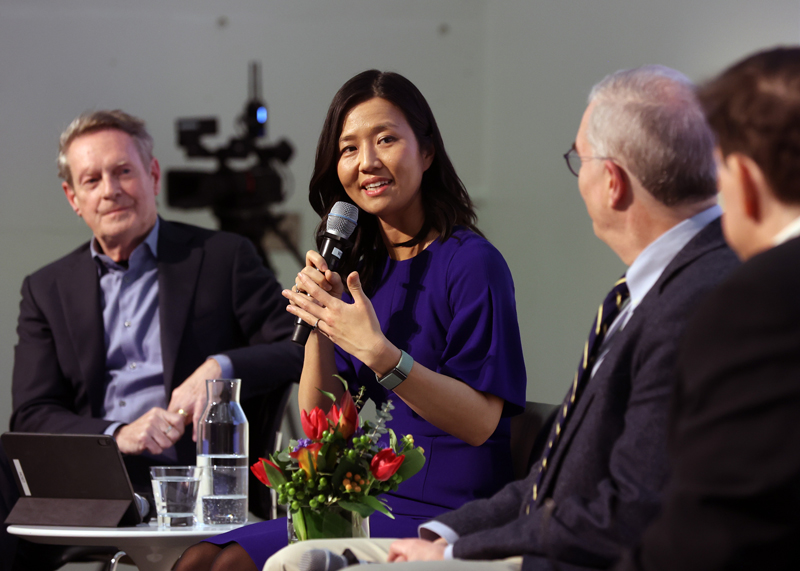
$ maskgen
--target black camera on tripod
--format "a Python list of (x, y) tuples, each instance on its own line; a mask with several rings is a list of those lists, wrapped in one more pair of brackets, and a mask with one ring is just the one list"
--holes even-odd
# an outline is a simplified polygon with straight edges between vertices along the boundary
[[(250, 239), (267, 265), (269, 261), (262, 244), (266, 232), (273, 232), (302, 265), (304, 260), (286, 233), (280, 229), (281, 215), (271, 214), (269, 206), (284, 201), (283, 179), (276, 168), (276, 163), (284, 165), (292, 158), (293, 148), (286, 139), (269, 146), (256, 145), (257, 140), (265, 135), (268, 111), (260, 95), (260, 68), (258, 62), (252, 62), (250, 70), (249, 99), (239, 120), (244, 132), (241, 136), (231, 138), (226, 146), (213, 150), (208, 149), (201, 141), (203, 136), (217, 134), (217, 118), (181, 118), (176, 121), (177, 143), (190, 158), (215, 158), (218, 166), (215, 172), (208, 172), (184, 169), (170, 169), (167, 174), (167, 202), (169, 206), (182, 209), (211, 208), (220, 225), (221, 230), (238, 233)], [(246, 159), (251, 156), (258, 158), (256, 164), (244, 170), (235, 170), (227, 163), (231, 159)]]

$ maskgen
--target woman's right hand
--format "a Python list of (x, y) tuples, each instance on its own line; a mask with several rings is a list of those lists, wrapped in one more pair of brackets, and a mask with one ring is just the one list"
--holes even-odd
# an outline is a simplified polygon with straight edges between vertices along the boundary
[[(313, 281), (322, 289), (337, 299), (341, 299), (344, 289), (341, 277), (336, 273), (329, 270), (326, 261), (317, 251), (309, 250), (306, 254), (306, 266), (300, 271), (306, 276)], [(298, 278), (296, 276), (294, 291), (303, 291)]]

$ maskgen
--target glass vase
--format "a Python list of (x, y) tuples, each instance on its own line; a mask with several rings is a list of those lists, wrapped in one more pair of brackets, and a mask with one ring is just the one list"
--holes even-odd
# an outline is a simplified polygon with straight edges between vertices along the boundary
[(314, 510), (310, 508), (300, 508), (297, 512), (287, 508), (287, 531), (289, 544), (310, 539), (337, 538), (366, 538), (370, 537), (369, 517), (363, 517), (357, 513), (345, 510), (337, 505)]

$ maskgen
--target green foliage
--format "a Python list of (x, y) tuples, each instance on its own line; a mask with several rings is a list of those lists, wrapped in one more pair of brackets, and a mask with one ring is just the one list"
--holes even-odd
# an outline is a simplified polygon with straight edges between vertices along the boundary
[(334, 510), (326, 510), (322, 512), (308, 509), (303, 511), (306, 530), (308, 537), (319, 538), (330, 538), (347, 537), (351, 535), (352, 522), (349, 518), (345, 518), (342, 513)]
[[(398, 485), (418, 472), (424, 466), (425, 458), (421, 450), (414, 446), (413, 437), (406, 435), (401, 438), (385, 425), (392, 419), (392, 401), (386, 401), (376, 413), (376, 421), (372, 423), (358, 419), (357, 424), (360, 428), (346, 439), (339, 425), (328, 419), (329, 426), (318, 440), (291, 441), (289, 447), (269, 457), (276, 467), (265, 464), (265, 470), (272, 488), (276, 489), (279, 502), (288, 505), (297, 537), (302, 540), (312, 537), (350, 537), (352, 530), (351, 513), (365, 518), (376, 511), (393, 517), (388, 507), (378, 496), (390, 490), (396, 490)], [(374, 469), (385, 479), (387, 465), (392, 467), (394, 455), (404, 454), (405, 458), (395, 474), (385, 481), (378, 480), (372, 472), (374, 458), (386, 447), (378, 444), (384, 434), (388, 434), (390, 452), (383, 452)], [(344, 408), (346, 401), (338, 400), (336, 405)], [(346, 390), (348, 384), (340, 378)], [(351, 417), (348, 426), (353, 427)], [(331, 393), (324, 394), (334, 399)]]
[(363, 475), (364, 467), (357, 463), (346, 459), (342, 459), (332, 475), (331, 479), (332, 485), (334, 490), (338, 490), (348, 472), (354, 474), (358, 473)]
[(395, 476), (399, 475), (402, 481), (406, 480), (420, 471), (424, 465), (425, 461), (425, 457), (420, 448), (414, 448), (405, 452), (405, 458), (402, 464), (395, 474)]
[(377, 498), (373, 496), (364, 496), (361, 501), (376, 510), (379, 511), (392, 519), (394, 519), (393, 515), (387, 506)]
[(273, 488), (276, 488), (282, 484), (286, 484), (286, 479), (281, 471), (275, 468), (269, 464), (265, 462), (263, 462), (267, 477)]
[(337, 374), (332, 375), (339, 380), (342, 384), (345, 391), (349, 391), (349, 386), (347, 381), (341, 376)]
[(359, 389), (358, 393), (354, 397), (354, 403), (357, 410), (360, 411), (363, 407), (365, 399), (366, 393), (366, 386), (362, 385)]
[[(355, 512), (363, 517), (367, 517), (371, 515), (376, 509), (362, 502), (350, 501), (345, 500), (341, 500), (338, 504), (340, 507), (348, 511)], [(370, 495), (365, 497), (371, 497)]]
[(380, 409), (376, 411), (377, 420), (374, 427), (368, 422), (364, 422), (363, 425), (364, 431), (368, 433), (368, 437), (373, 444), (377, 444), (377, 443), (382, 435), (387, 433), (389, 429), (386, 428), (385, 424), (392, 420), (391, 410), (395, 408), (390, 399), (383, 403)]
[(308, 535), (307, 528), (304, 515), (304, 510), (300, 509), (293, 512), (292, 517), (292, 522), (295, 532), (295, 533), (300, 541), (304, 541), (308, 539)]
[(329, 398), (331, 401), (336, 402), (336, 397), (333, 393), (317, 388), (318, 391), (322, 394)]

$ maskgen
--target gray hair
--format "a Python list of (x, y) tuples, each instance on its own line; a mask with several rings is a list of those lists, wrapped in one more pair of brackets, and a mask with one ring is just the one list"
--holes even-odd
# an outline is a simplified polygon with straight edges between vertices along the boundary
[(143, 120), (117, 109), (118, 110), (104, 110), (85, 112), (71, 122), (69, 126), (62, 132), (59, 141), (59, 150), (57, 160), (58, 176), (72, 186), (73, 182), (66, 153), (71, 143), (77, 138), (83, 135), (103, 130), (112, 129), (122, 131), (132, 137), (144, 166), (148, 168), (153, 158), (153, 139), (147, 131)]
[(587, 137), (595, 155), (611, 158), (618, 161), (633, 174), (654, 197), (667, 206), (704, 200), (716, 194), (716, 169), (713, 156), (715, 141), (696, 96), (694, 84), (683, 74), (667, 67), (656, 65), (646, 65), (638, 68), (618, 71), (607, 76), (593, 87), (588, 99), (589, 103), (596, 103), (587, 126)]

